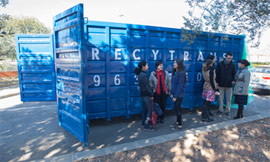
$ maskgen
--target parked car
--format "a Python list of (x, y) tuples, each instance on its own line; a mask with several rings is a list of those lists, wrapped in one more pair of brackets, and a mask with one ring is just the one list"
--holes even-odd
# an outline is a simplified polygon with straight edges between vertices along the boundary
[(256, 91), (258, 90), (270, 92), (270, 66), (259, 66), (254, 68), (253, 68), (250, 70), (251, 74), (251, 82), (250, 84), (253, 90)]

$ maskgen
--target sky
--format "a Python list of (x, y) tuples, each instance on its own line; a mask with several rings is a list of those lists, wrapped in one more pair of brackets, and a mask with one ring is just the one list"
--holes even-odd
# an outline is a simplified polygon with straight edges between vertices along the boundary
[[(53, 23), (53, 17), (67, 9), (80, 3), (84, 3), (84, 17), (88, 17), (89, 20), (112, 22), (116, 22), (134, 24), (179, 28), (183, 27), (183, 20), (182, 16), (188, 15), (187, 14), (189, 7), (184, 1), (186, 0), (10, 0), (8, 5), (4, 8), (0, 8), (0, 13), (7, 13), (7, 14), (19, 17), (23, 16), (34, 17), (36, 18), (48, 27), (52, 29)], [(250, 53), (254, 54), (261, 53), (265, 53), (270, 54), (270, 41), (268, 41), (270, 34), (270, 28), (263, 33), (262, 37), (261, 44), (258, 49), (249, 49)]]

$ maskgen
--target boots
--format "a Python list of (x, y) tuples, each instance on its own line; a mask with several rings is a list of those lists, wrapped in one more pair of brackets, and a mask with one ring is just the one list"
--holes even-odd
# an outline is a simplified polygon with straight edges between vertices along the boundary
[(201, 121), (205, 122), (209, 122), (214, 121), (213, 119), (209, 117), (209, 106), (208, 102), (206, 102), (203, 107), (202, 110), (202, 116)]
[(240, 116), (240, 118), (243, 118), (243, 111), (244, 107), (241, 107)]
[(240, 108), (238, 108), (237, 115), (237, 116), (233, 118), (235, 119), (239, 119), (240, 117)]
[(239, 105), (237, 113), (237, 116), (233, 118), (236, 119), (243, 118), (243, 106), (241, 105), (242, 106)]

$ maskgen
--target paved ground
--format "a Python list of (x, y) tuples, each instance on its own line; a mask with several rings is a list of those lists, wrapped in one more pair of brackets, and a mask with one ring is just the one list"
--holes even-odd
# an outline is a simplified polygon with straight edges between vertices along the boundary
[[(141, 122), (139, 116), (133, 116), (129, 119), (121, 118), (113, 118), (111, 122), (107, 122), (104, 120), (95, 120), (91, 121), (90, 125), (89, 146), (85, 146), (67, 132), (62, 128), (58, 126), (56, 102), (41, 102), (21, 103), (18, 95), (16, 96), (0, 99), (0, 130), (1, 134), (0, 141), (0, 153), (1, 151), (0, 161), (24, 161), (44, 159), (48, 161), (55, 161), (66, 160), (70, 161), (91, 156), (105, 155), (109, 153), (113, 153), (115, 148), (116, 149), (128, 145), (138, 147), (130, 147), (130, 149), (134, 148), (149, 146), (147, 145), (162, 143), (167, 141), (174, 140), (186, 134), (187, 131), (205, 129), (218, 129), (227, 125), (234, 125), (236, 120), (232, 120), (232, 117), (221, 115), (214, 117), (215, 121), (211, 123), (202, 123), (200, 120), (200, 111), (191, 112), (184, 114), (184, 126), (182, 130), (178, 131), (171, 131), (168, 125), (174, 121), (175, 117), (169, 111), (164, 124), (158, 124), (155, 132), (146, 132), (142, 130)], [(244, 113), (246, 117), (247, 121), (244, 120), (239, 122), (246, 122), (265, 117), (268, 113), (270, 102), (270, 96), (259, 96), (255, 95), (255, 99), (247, 108)], [(235, 114), (235, 108), (231, 114)], [(175, 137), (173, 138), (166, 138), (168, 137)]]
[(0, 99), (1, 99), (13, 96), (18, 95), (20, 94), (20, 90), (18, 85), (14, 85), (10, 86), (8, 88), (4, 87), (0, 87)]
[(198, 134), (191, 133), (182, 138), (160, 144), (153, 145), (137, 149), (110, 154), (109, 155), (92, 158), (88, 158), (76, 161), (77, 162), (134, 162), (142, 161), (169, 162), (173, 161), (178, 162), (180, 161), (185, 162), (189, 161), (196, 162), (234, 162), (239, 161), (265, 162), (270, 161), (270, 118), (265, 118), (267, 119), (258, 120), (214, 131)]

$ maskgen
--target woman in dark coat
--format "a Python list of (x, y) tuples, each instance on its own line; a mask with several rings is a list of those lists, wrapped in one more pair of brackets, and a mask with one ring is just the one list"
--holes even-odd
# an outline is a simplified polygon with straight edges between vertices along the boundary
[(176, 115), (176, 122), (170, 125), (173, 130), (174, 130), (177, 128), (181, 129), (182, 127), (182, 121), (181, 106), (182, 102), (185, 92), (185, 88), (187, 80), (186, 73), (184, 69), (184, 65), (182, 60), (177, 60), (174, 60), (172, 76), (171, 85), (171, 96), (174, 102), (174, 107)]
[(151, 100), (153, 100), (153, 94), (152, 89), (149, 84), (149, 78), (146, 72), (148, 71), (148, 65), (146, 61), (141, 61), (138, 65), (138, 66), (139, 67), (135, 68), (135, 72), (138, 77), (138, 81), (140, 89), (140, 93), (142, 101), (143, 108), (142, 117), (142, 123), (144, 126), (144, 130), (147, 130), (152, 131), (153, 129), (149, 127), (149, 123), (151, 115), (152, 109), (151, 104)]
[(236, 117), (234, 117), (234, 119), (238, 119), (243, 117), (243, 113), (244, 105), (247, 105), (248, 96), (249, 90), (250, 76), (250, 72), (248, 71), (248, 67), (250, 64), (247, 60), (243, 59), (239, 61), (238, 66), (239, 68), (236, 74), (235, 79), (236, 83), (235, 84), (234, 90), (235, 100), (235, 104), (238, 104), (238, 111)]

